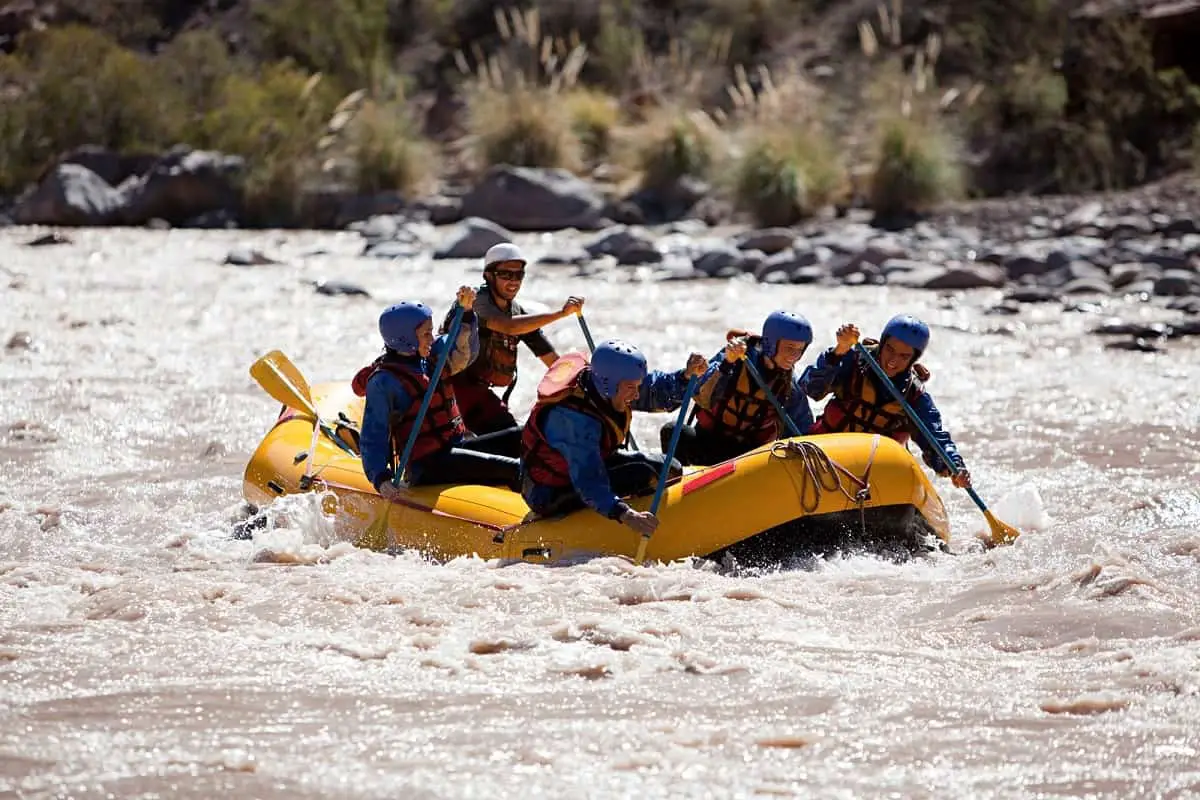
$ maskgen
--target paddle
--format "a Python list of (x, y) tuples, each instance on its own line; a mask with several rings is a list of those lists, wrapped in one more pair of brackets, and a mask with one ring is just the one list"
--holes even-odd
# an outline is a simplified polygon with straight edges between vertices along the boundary
[[(589, 349), (589, 353), (594, 353), (595, 349), (595, 344), (589, 327), (581, 311), (576, 311), (577, 317), (582, 332), (584, 336)], [(630, 447), (635, 451), (640, 450), (634, 438), (631, 430), (626, 434), (625, 444)]]
[[(663, 466), (659, 475), (656, 490), (649, 510), (651, 514), (656, 514), (666, 489), (670, 467), (674, 457), (685, 421), (689, 405), (698, 383), (699, 377), (692, 374), (686, 387), (682, 402), (667, 450), (664, 456)], [(648, 535), (641, 538), (634, 563), (639, 565), (643, 563), (650, 538)]]
[[(451, 351), (454, 347), (459, 333), (465, 308), (458, 303), (447, 337), (446, 343), (439, 356), (417, 415), (414, 420), (398, 465), (391, 479), (392, 485), (396, 487), (400, 486), (425, 416), (432, 400), (433, 395)], [(388, 522), (391, 505), (389, 500), (383, 512), (368, 527), (356, 542), (356, 546), (365, 546), (375, 550), (394, 544)]]
[[(921, 420), (870, 353), (858, 342), (854, 348), (866, 362), (900, 405), (925, 439), (940, 457), (952, 474), (958, 469), (944, 449)], [(973, 488), (968, 486), (966, 491), (977, 506), (983, 513), (991, 529), (993, 544), (1009, 544), (1021, 534), (1017, 529), (998, 520)]]
[(353, 454), (327, 423), (321, 419), (313, 401), (310, 387), (300, 371), (284, 353), (274, 349), (253, 363), (250, 368), (250, 375), (270, 396), (284, 405), (301, 411), (313, 418), (314, 426), (308, 456), (305, 474), (300, 481), (300, 488), (305, 490), (309, 487), (315, 459), (315, 449), (319, 433), (323, 432), (342, 449)]

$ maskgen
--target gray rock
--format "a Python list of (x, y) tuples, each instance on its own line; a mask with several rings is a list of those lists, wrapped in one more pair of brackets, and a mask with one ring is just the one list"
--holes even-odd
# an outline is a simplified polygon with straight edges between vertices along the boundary
[(537, 264), (552, 265), (579, 265), (588, 263), (592, 260), (592, 256), (581, 248), (576, 249), (552, 251), (545, 254), (537, 260)]
[(394, 238), (400, 229), (400, 220), (394, 215), (376, 215), (369, 218), (350, 224), (349, 229), (357, 232), (366, 239), (372, 240), (382, 240)]
[(1168, 269), (1164, 271), (1163, 275), (1154, 282), (1153, 293), (1159, 296), (1183, 296), (1200, 294), (1200, 277), (1191, 271), (1185, 270)]
[(475, 217), (469, 217), (459, 224), (443, 245), (432, 254), (435, 259), (469, 259), (482, 258), (490, 247), (500, 243), (512, 241), (512, 234), (499, 225), (489, 220)]
[(1200, 297), (1176, 297), (1167, 302), (1166, 307), (1171, 310), (1178, 310), (1188, 314), (1200, 314)]
[(1112, 288), (1111, 284), (1106, 280), (1089, 277), (1082, 277), (1070, 281), (1059, 290), (1060, 294), (1065, 295), (1094, 294), (1108, 294)]
[[(1182, 320), (1172, 324), (1168, 338), (1180, 338), (1188, 336), (1195, 336), (1200, 335), (1200, 319), (1191, 319), (1189, 320)], [(1194, 311), (1191, 313), (1200, 313), (1200, 311)]]
[(226, 256), (223, 263), (228, 265), (245, 266), (252, 266), (273, 265), (282, 263), (267, 256), (257, 249), (241, 246), (230, 250)]
[(424, 216), (432, 225), (439, 226), (448, 225), (460, 222), (463, 218), (463, 202), (461, 198), (436, 195), (420, 199), (411, 205), (413, 211)]
[(328, 296), (356, 296), (371, 297), (370, 293), (364, 288), (357, 284), (345, 281), (321, 279), (313, 282), (316, 293)]
[(1164, 323), (1154, 323), (1150, 324), (1125, 322), (1118, 319), (1111, 319), (1090, 330), (1094, 335), (1109, 336), (1132, 336), (1140, 338), (1166, 337), (1170, 331), (1170, 327)]
[(930, 265), (920, 269), (895, 271), (887, 275), (887, 283), (892, 284), (934, 290), (953, 290), (1002, 287), (1006, 281), (1003, 269), (994, 265), (978, 263), (970, 264), (950, 264), (943, 266)]
[(1062, 219), (1059, 225), (1059, 230), (1066, 232), (1071, 232), (1090, 225), (1094, 224), (1103, 212), (1103, 205), (1098, 201), (1090, 201), (1080, 205)]
[(1112, 267), (1109, 273), (1112, 288), (1122, 288), (1143, 276), (1147, 269), (1157, 270), (1157, 267), (1135, 262), (1118, 263)]
[(1164, 351), (1162, 347), (1150, 341), (1141, 338), (1131, 340), (1105, 343), (1104, 349), (1150, 353), (1155, 353)]
[(1148, 217), (1135, 215), (1129, 215), (1106, 221), (1099, 226), (1107, 237), (1112, 240), (1129, 239), (1148, 236), (1156, 232), (1156, 227)]
[(120, 220), (125, 204), (125, 196), (87, 168), (76, 164), (61, 164), (54, 168), (30, 194), (19, 201), (13, 211), (13, 219), (18, 224), (33, 224), (87, 226), (108, 225)]
[(1108, 276), (1107, 271), (1086, 261), (1079, 260), (1070, 262), (1051, 271), (1039, 277), (1038, 283), (1051, 288), (1060, 288), (1074, 281), (1085, 278), (1108, 282)]
[(51, 232), (35, 238), (26, 243), (27, 247), (38, 247), (65, 244), (72, 244), (73, 242), (69, 237), (59, 232)]
[(715, 248), (707, 250), (694, 259), (693, 264), (697, 270), (711, 277), (717, 277), (718, 272), (731, 268), (741, 273), (741, 266), (743, 259), (743, 253), (736, 248), (728, 245), (722, 245)]
[(1004, 296), (1002, 302), (1009, 303), (1031, 303), (1054, 302), (1060, 299), (1058, 293), (1044, 287), (1030, 286), (1028, 287), (1018, 287), (1011, 290)]
[(736, 237), (733, 242), (737, 248), (744, 250), (758, 250), (769, 256), (793, 247), (797, 237), (796, 231), (788, 228), (769, 228), (746, 232)]
[(565, 170), (516, 167), (501, 165), (490, 168), (479, 184), (463, 197), (462, 212), (464, 216), (487, 219), (515, 231), (550, 231), (572, 228), (583, 230), (597, 230), (604, 224), (605, 201), (592, 185)]
[(805, 266), (798, 266), (789, 271), (789, 282), (793, 284), (809, 284), (823, 282), (829, 277), (827, 272), (823, 265), (817, 264), (812, 264)]
[(117, 189), (126, 197), (120, 220), (125, 224), (141, 225), (156, 217), (177, 225), (206, 213), (237, 207), (240, 202), (239, 182), (245, 171), (244, 158), (213, 151), (192, 150), (183, 145), (172, 149), (155, 162), (145, 174), (126, 179)]
[(421, 247), (411, 242), (396, 240), (384, 240), (373, 243), (369, 243), (365, 246), (363, 256), (382, 259), (411, 259), (420, 256), (423, 251)]
[(1191, 268), (1190, 259), (1186, 256), (1180, 253), (1176, 253), (1157, 251), (1145, 255), (1143, 259), (1145, 262), (1157, 265), (1164, 270), (1179, 270), (1190, 271)]
[(1045, 259), (1026, 253), (1017, 253), (1006, 257), (1002, 266), (1010, 280), (1018, 280), (1026, 276), (1038, 277), (1046, 274), (1051, 268)]
[(1141, 296), (1143, 300), (1147, 299), (1154, 294), (1156, 280), (1140, 278), (1124, 287), (1122, 291), (1123, 295), (1128, 297), (1137, 296)]
[(933, 265), (924, 262), (901, 258), (893, 258), (882, 262), (879, 266), (880, 273), (889, 277), (894, 273), (910, 273), (918, 270), (931, 269)]
[(647, 246), (632, 246), (622, 251), (617, 257), (617, 264), (622, 265), (634, 265), (657, 264), (664, 261), (665, 255), (656, 245), (651, 244)]
[(1177, 236), (1193, 234), (1200, 234), (1200, 225), (1194, 217), (1180, 217), (1172, 220), (1159, 229), (1164, 235), (1171, 236)]
[(648, 234), (621, 226), (609, 228), (601, 232), (599, 236), (583, 246), (584, 250), (594, 258), (604, 255), (611, 255), (619, 259), (627, 250), (633, 249), (642, 250), (656, 249), (655, 240)]

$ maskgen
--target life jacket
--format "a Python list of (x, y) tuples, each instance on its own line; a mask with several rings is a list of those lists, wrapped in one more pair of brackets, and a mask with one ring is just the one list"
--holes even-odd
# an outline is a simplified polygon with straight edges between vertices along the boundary
[(539, 386), (538, 400), (530, 413), (522, 434), (522, 468), (524, 476), (537, 485), (558, 488), (570, 487), (571, 483), (567, 461), (547, 440), (544, 430), (547, 415), (555, 408), (564, 408), (582, 413), (601, 422), (600, 456), (605, 460), (614, 453), (625, 439), (632, 417), (631, 411), (619, 412), (592, 385), (589, 367), (583, 358), (571, 361), (572, 355), (558, 360), (547, 373), (547, 378), (554, 377), (551, 387), (566, 386), (552, 393), (541, 393), (548, 383), (545, 378)]
[[(909, 420), (903, 408), (884, 387), (876, 388), (875, 377), (870, 368), (855, 352), (852, 356), (854, 360), (847, 380), (843, 385), (834, 387), (834, 397), (829, 401), (810, 433), (863, 432), (883, 434), (905, 444), (909, 439)], [(924, 382), (930, 374), (921, 364), (913, 364), (907, 371), (904, 385), (901, 392), (911, 407), (924, 392)], [(868, 339), (863, 344), (873, 357), (878, 358), (879, 344)]]
[[(699, 428), (753, 447), (773, 441), (778, 438), (784, 429), (784, 424), (765, 393), (752, 378), (744, 362), (736, 364), (732, 390), (710, 409), (697, 408), (696, 423)], [(793, 389), (792, 371), (779, 369), (768, 371), (760, 367), (760, 373), (774, 395), (785, 407)], [(753, 336), (748, 339), (747, 358), (753, 358), (756, 351), (761, 352), (761, 337)]]
[[(491, 386), (512, 386), (516, 380), (519, 337), (501, 333), (480, 323), (478, 332), (479, 340), (479, 351), (473, 362), (459, 374), (465, 379)], [(453, 308), (443, 323), (441, 332), (445, 333), (448, 329), (454, 312)], [(477, 290), (479, 296), (492, 291), (486, 283)], [(495, 301), (494, 295), (490, 295), (493, 303), (500, 307)]]
[[(352, 388), (356, 395), (366, 397), (367, 382), (376, 372), (384, 371), (398, 379), (414, 402), (402, 413), (393, 411), (389, 419), (389, 429), (394, 459), (402, 454), (424, 396), (431, 382), (419, 368), (420, 358), (387, 353), (357, 372), (352, 382)], [(464, 437), (467, 432), (457, 405), (453, 389), (447, 381), (441, 380), (435, 388), (410, 457), (411, 463), (446, 448)]]

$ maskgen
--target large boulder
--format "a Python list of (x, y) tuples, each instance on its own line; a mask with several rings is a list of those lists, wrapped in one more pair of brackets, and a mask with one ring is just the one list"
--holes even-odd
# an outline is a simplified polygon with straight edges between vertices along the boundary
[(572, 228), (595, 231), (608, 222), (603, 218), (604, 200), (592, 185), (564, 170), (517, 167), (503, 165), (490, 168), (479, 184), (463, 197), (462, 216), (487, 219), (513, 231), (550, 231)]
[(119, 221), (125, 205), (124, 196), (91, 170), (78, 164), (60, 164), (48, 173), (34, 190), (19, 200), (12, 213), (13, 219), (17, 224), (31, 224), (89, 226), (109, 225)]
[(132, 225), (140, 225), (152, 219), (161, 219), (176, 225), (209, 212), (236, 208), (240, 202), (239, 181), (245, 167), (243, 158), (210, 151), (195, 150), (182, 146), (168, 151), (143, 175), (129, 178), (117, 188), (126, 197), (122, 221)]

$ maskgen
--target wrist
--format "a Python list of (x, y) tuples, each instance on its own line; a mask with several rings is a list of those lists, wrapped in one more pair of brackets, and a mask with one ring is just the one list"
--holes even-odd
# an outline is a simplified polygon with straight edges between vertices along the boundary
[(626, 514), (632, 510), (630, 506), (623, 501), (618, 500), (608, 514), (609, 518), (623, 523)]

